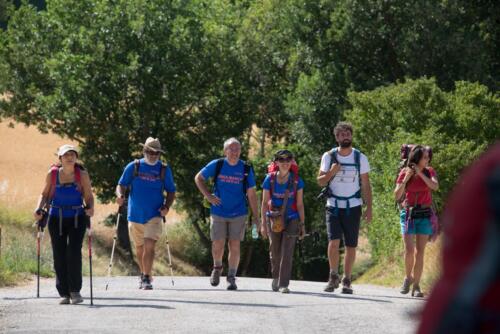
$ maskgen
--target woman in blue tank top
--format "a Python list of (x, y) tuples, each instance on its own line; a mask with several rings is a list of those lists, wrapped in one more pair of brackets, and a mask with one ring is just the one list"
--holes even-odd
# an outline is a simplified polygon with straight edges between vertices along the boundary
[(94, 212), (94, 200), (89, 175), (77, 161), (78, 155), (77, 149), (71, 145), (63, 145), (58, 149), (59, 164), (51, 168), (46, 177), (44, 188), (38, 202), (37, 208), (33, 214), (37, 221), (42, 221), (44, 209), (48, 208), (48, 216), (47, 221), (50, 234), (53, 253), (54, 267), (56, 274), (56, 287), (61, 297), (60, 304), (77, 304), (83, 301), (80, 292), (82, 285), (82, 246), (86, 228)]

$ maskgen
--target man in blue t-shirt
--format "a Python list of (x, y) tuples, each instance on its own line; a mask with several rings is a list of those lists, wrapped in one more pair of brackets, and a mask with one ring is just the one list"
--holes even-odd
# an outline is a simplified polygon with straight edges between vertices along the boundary
[[(235, 279), (240, 258), (240, 241), (243, 240), (248, 211), (246, 198), (252, 210), (253, 223), (260, 226), (257, 208), (257, 199), (254, 174), (251, 168), (245, 167), (245, 163), (240, 159), (241, 149), (241, 143), (235, 138), (230, 138), (224, 142), (224, 151), (225, 159), (216, 159), (207, 164), (195, 177), (195, 182), (200, 191), (210, 204), (211, 214), (211, 222), (210, 231), (212, 243), (212, 253), (214, 265), (210, 280), (212, 286), (218, 286), (222, 269), (222, 260), (224, 252), (225, 241), (227, 237), (229, 246), (229, 253), (228, 260), (229, 268), (227, 276), (228, 290), (237, 290)], [(208, 188), (205, 181), (216, 176), (218, 171), (217, 178), (214, 182), (214, 188), (212, 193)], [(220, 171), (216, 170), (219, 164)]]
[(130, 162), (125, 168), (116, 188), (117, 202), (120, 206), (124, 204), (125, 191), (129, 188), (128, 211), (129, 231), (135, 245), (138, 265), (141, 271), (140, 288), (150, 291), (153, 287), (151, 283), (151, 275), (154, 259), (156, 242), (162, 235), (162, 221), (167, 214), (174, 200), (176, 191), (171, 168), (160, 161), (159, 155), (164, 152), (158, 139), (149, 137), (143, 145), (144, 158)]

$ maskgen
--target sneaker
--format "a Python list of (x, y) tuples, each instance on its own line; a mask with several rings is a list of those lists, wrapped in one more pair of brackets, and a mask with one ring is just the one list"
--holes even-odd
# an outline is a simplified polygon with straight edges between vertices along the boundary
[(59, 300), (59, 304), (61, 305), (70, 304), (70, 297), (68, 296), (64, 296)]
[(80, 293), (78, 292), (70, 292), (71, 305), (72, 304), (78, 304), (83, 302), (83, 299)]
[(411, 296), (414, 297), (423, 298), (424, 296), (423, 292), (421, 292), (419, 284), (414, 284), (413, 288), (412, 289)]
[(143, 289), (143, 285), (144, 275), (142, 272), (141, 275), (139, 277), (139, 289)]
[(144, 275), (143, 281), (142, 282), (142, 286), (144, 290), (152, 290), (153, 288), (153, 286), (151, 282), (151, 277), (148, 275)]
[(279, 291), (278, 280), (279, 279), (273, 279), (272, 282), (272, 291), (276, 292)]
[(237, 290), (236, 280), (235, 276), (228, 276), (227, 279), (227, 284), (228, 282), (227, 289), (228, 290)]
[(339, 287), (340, 279), (339, 275), (336, 273), (331, 273), (329, 279), (329, 280), (325, 288), (324, 289), (325, 292), (332, 292), (337, 288)]
[(290, 293), (290, 291), (288, 287), (283, 287), (279, 288), (279, 291), (282, 293), (286, 294)]
[(210, 279), (210, 284), (213, 286), (218, 286), (220, 281), (220, 277), (222, 272), (222, 266), (218, 267), (214, 267), (211, 274)]
[(405, 278), (402, 285), (400, 289), (400, 293), (402, 294), (406, 294), (410, 291), (410, 287), (412, 283), (412, 280), (408, 278)]
[(345, 294), (353, 294), (353, 290), (351, 285), (351, 281), (349, 278), (345, 277), (342, 280), (342, 285), (343, 285), (342, 289), (342, 293)]

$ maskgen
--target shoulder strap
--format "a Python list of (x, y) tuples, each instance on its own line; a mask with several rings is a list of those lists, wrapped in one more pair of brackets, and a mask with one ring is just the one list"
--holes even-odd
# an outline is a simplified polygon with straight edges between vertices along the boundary
[(270, 199), (272, 199), (272, 197), (274, 189), (275, 183), (277, 172), (271, 172), (270, 175), (270, 191), (269, 189), (270, 195)]
[(217, 183), (218, 177), (220, 173), (223, 166), (224, 160), (224, 158), (219, 158), (216, 163), (215, 173), (214, 176), (213, 180), (214, 186), (215, 187)]
[(360, 190), (361, 188), (361, 181), (360, 164), (360, 159), (361, 153), (359, 150), (355, 149), (353, 149), (354, 151), (354, 159), (356, 167), (358, 174), (358, 179)]
[(337, 156), (338, 152), (338, 148), (336, 147), (327, 152), (330, 156), (330, 160), (329, 169), (330, 169), (333, 163), (337, 163), (338, 161)]
[(248, 187), (248, 176), (252, 167), (250, 163), (244, 162), (243, 180), (243, 192), (246, 196), (246, 192)]
[(49, 193), (49, 199), (51, 199), (54, 197), (55, 191), (57, 185), (57, 181), (60, 167), (55, 165), (50, 168), (51, 173), (51, 185)]
[(74, 181), (77, 187), (78, 191), (80, 191), (83, 195), (83, 190), (81, 182), (81, 168), (77, 165), (75, 165), (74, 170)]
[(134, 165), (133, 178), (137, 177), (139, 172), (140, 162), (139, 158), (134, 160)]

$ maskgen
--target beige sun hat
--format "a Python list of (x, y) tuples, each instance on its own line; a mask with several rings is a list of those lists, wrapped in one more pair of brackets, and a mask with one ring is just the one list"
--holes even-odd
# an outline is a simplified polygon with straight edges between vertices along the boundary
[(78, 158), (78, 151), (76, 147), (72, 145), (68, 144), (66, 144), (59, 147), (57, 155), (60, 157), (64, 155), (65, 154), (70, 151), (74, 151)]
[(145, 149), (149, 149), (156, 152), (166, 153), (161, 149), (161, 145), (160, 142), (158, 138), (149, 137), (145, 140), (147, 141), (143, 144), (141, 143), (140, 145), (144, 147)]

